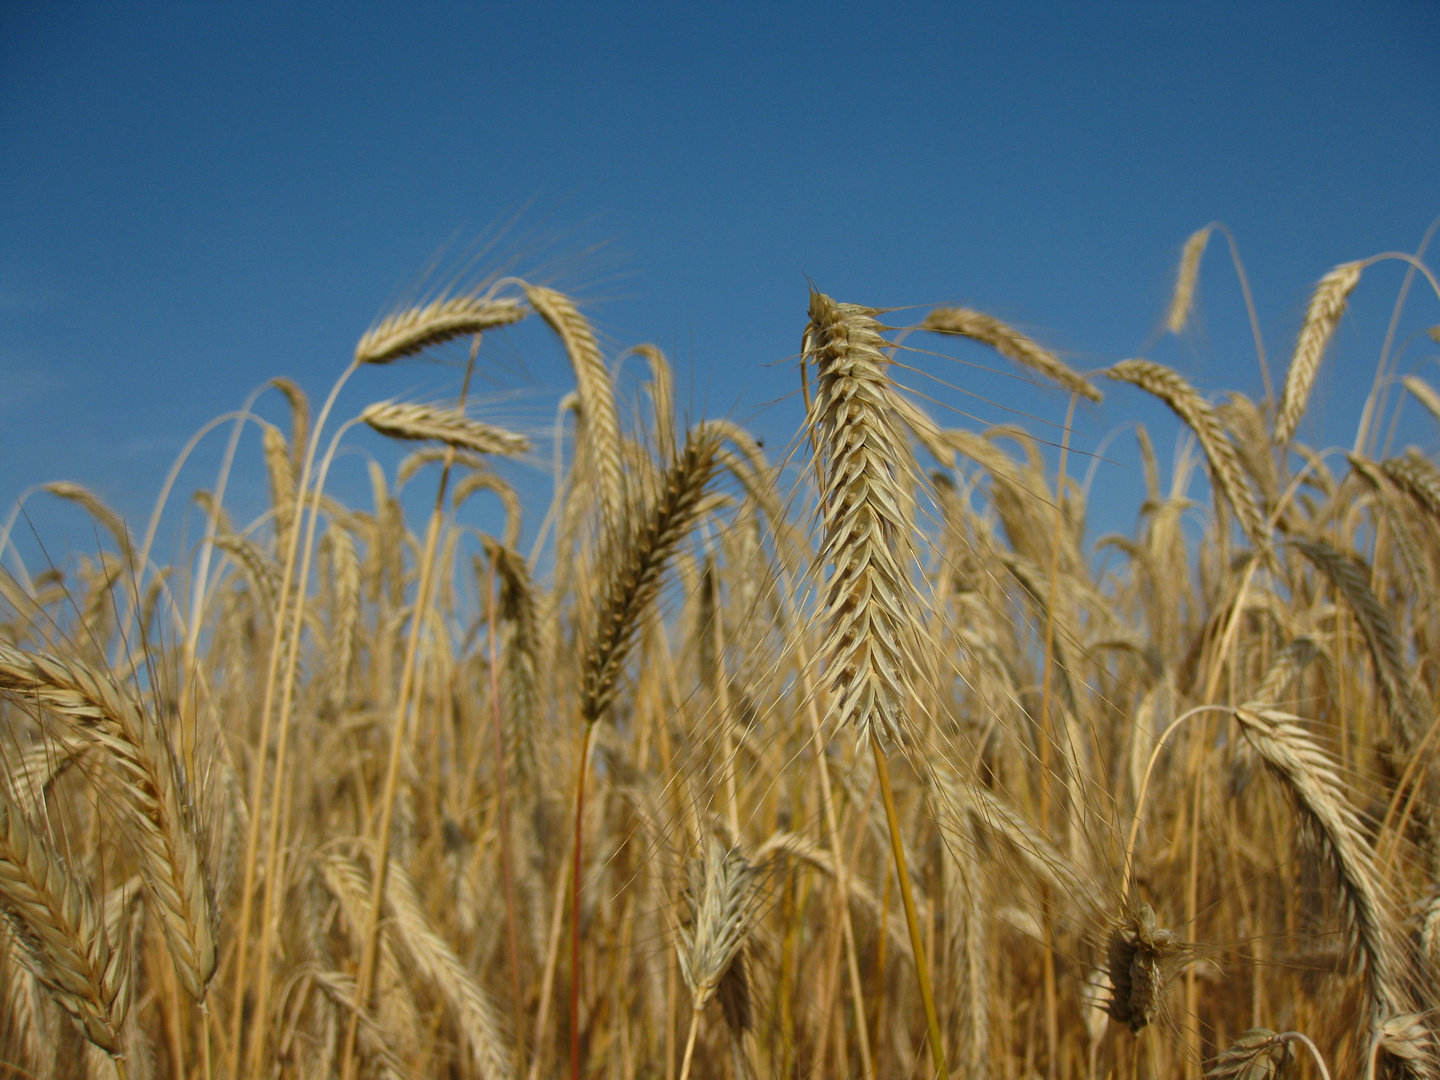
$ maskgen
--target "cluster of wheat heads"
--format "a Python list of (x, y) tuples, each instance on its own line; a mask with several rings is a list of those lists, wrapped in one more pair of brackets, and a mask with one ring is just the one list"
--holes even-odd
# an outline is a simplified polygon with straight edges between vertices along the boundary
[[(1269, 1080), (1288, 1068), (1434, 1078), (1440, 859), (1440, 468), (1424, 452), (1384, 450), (1385, 376), (1350, 453), (1316, 451), (1293, 440), (1324, 352), (1366, 264), (1351, 262), (1321, 280), (1277, 401), (1209, 395), (1166, 366), (1133, 358), (1108, 367), (1112, 395), (1153, 394), (1178, 416), (1186, 441), (1166, 479), (1143, 428), (1135, 429), (1145, 499), (1134, 534), (1091, 539), (1067, 434), (1057, 455), (1023, 429), (954, 427), (899, 378), (966, 338), (1074, 403), (1100, 400), (1099, 382), (991, 315), (953, 306), (929, 312), (902, 345), (877, 309), (811, 295), (799, 358), (808, 416), (790, 457), (773, 460), (742, 427), (716, 419), (678, 427), (667, 359), (642, 345), (644, 406), (626, 407), (600, 340), (566, 294), (512, 279), (396, 312), (368, 332), (317, 417), (296, 385), (276, 379), (288, 426), (240, 410), (219, 482), (197, 495), (203, 538), (175, 567), (156, 564), (156, 515), (141, 538), (83, 486), (42, 489), (89, 512), (104, 543), (72, 564), (32, 573), (3, 535), (0, 592), (0, 1064), (9, 1076), (184, 1078), (893, 1077), (1113, 1080), (1185, 1075)], [(465, 397), (484, 334), (531, 319), (573, 364), (576, 391), (561, 402), (553, 497), (528, 553), (510, 464), (531, 440), (468, 414)], [(343, 383), (446, 344), (470, 351), (458, 402), (371, 404), (346, 424), (330, 420)], [(399, 468), (371, 465), (371, 501), (346, 507), (325, 489), (335, 453), (356, 423), (398, 442)], [(234, 521), (225, 496), (231, 462), (255, 429), (272, 503), (255, 521)], [(1209, 227), (1186, 247), (1168, 326), (1183, 331)], [(403, 488), (424, 492), (425, 521), (409, 520)], [(1434, 410), (1430, 385), (1407, 375), (1404, 390)]]

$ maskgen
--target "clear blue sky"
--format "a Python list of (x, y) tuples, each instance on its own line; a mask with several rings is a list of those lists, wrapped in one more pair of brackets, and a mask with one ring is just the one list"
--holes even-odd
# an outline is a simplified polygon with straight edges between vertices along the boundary
[[(759, 407), (794, 391), (807, 276), (836, 298), (882, 306), (966, 302), (1018, 324), (1086, 369), (1139, 353), (1177, 365), (1204, 390), (1260, 388), (1240, 295), (1221, 245), (1212, 245), (1202, 275), (1198, 332), (1153, 343), (1185, 236), (1211, 219), (1226, 222), (1242, 246), (1278, 379), (1313, 282), (1337, 262), (1415, 245), (1440, 208), (1440, 3), (1416, 2), (731, 4), (44, 4), (9, 1), (0, 14), (0, 504), (44, 479), (80, 480), (138, 519), (187, 436), (273, 374), (294, 377), (317, 401), (350, 358), (356, 338), (447, 241), (471, 238), (518, 209), (533, 264), (558, 264), (614, 347), (652, 340), (671, 352), (685, 382), (681, 400), (747, 421), (773, 445), (794, 435), (796, 406)], [(1322, 378), (1310, 441), (1349, 443), (1404, 267), (1391, 263), (1368, 271)], [(526, 389), (517, 421), (538, 428), (570, 381), (557, 350), (542, 334), (488, 346), (491, 391)], [(341, 412), (396, 393), (435, 400), (456, 384), (454, 369), (414, 364), (356, 377)], [(1127, 418), (1161, 416), (1136, 390), (1117, 386), (1082, 419), (1089, 443)], [(1417, 287), (1401, 336), (1440, 321), (1440, 301)], [(1058, 421), (1065, 400), (1028, 389), (1020, 404)], [(211, 483), (219, 444), (181, 483), (186, 492)], [(1108, 484), (1139, 489), (1137, 470), (1102, 470)], [(1412, 405), (1413, 439), (1433, 450), (1438, 442)], [(946, 400), (997, 422), (1006, 414), (952, 395)], [(969, 369), (933, 358), (936, 373), (963, 383)], [(1437, 352), (1413, 343), (1406, 366)]]

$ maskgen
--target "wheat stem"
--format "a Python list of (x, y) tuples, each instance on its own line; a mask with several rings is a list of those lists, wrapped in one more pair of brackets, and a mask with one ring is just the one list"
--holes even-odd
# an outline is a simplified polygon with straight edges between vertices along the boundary
[(500, 835), (503, 886), (506, 906), (508, 953), (511, 981), (514, 1030), (514, 1043), (518, 1053), (523, 1046), (523, 1012), (520, 988), (520, 971), (518, 949), (518, 926), (513, 879), (511, 842), (507, 802), (507, 784), (499, 689), (495, 581), (495, 567), (492, 559), (487, 578), (487, 617), (489, 625), (489, 678), (494, 736), (498, 827)]
[(877, 738), (872, 735), (871, 744), (888, 822), (893, 857), (908, 929), (927, 1026), (927, 1034), (934, 1073), (937, 1080), (944, 1080), (948, 1075), (942, 1039), (925, 950), (904, 853), (900, 822), (893, 795), (886, 757)]
[[(357, 1061), (354, 1052), (360, 1014), (368, 1009), (379, 945), (379, 927), (390, 854), (390, 835), (398, 786), (399, 770), (411, 697), (415, 687), (415, 670), (420, 636), (429, 604), (436, 550), (443, 519), (445, 497), (456, 450), (454, 444), (447, 444), (447, 453), (427, 529), (415, 604), (410, 623), (380, 805), (380, 819), (373, 850), (373, 880), (360, 966), (356, 980), (354, 1005), (344, 1042), (341, 1073), (343, 1080), (354, 1080)], [(457, 406), (463, 410), (480, 344), (480, 334), (475, 334)]]
[[(286, 611), (292, 584), (299, 539), (298, 530), (292, 530), (285, 560), (279, 597), (279, 607), (275, 615), (261, 709), (261, 722), (249, 808), (250, 812), (242, 864), (241, 909), (235, 933), (236, 956), (231, 1007), (231, 1019), (225, 1071), (227, 1077), (237, 1077), (243, 1035), (249, 938), (262, 814), (260, 810), (264, 794), (274, 699), (278, 679)], [(297, 515), (307, 487), (320, 432), (340, 391), (359, 366), (352, 364), (342, 374), (331, 389), (306, 449), (305, 459), (297, 485)], [(303, 597), (297, 597), (297, 606), (303, 602)]]

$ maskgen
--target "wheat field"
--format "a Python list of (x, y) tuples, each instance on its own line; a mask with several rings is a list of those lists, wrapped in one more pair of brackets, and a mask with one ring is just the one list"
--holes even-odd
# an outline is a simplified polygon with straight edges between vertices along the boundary
[[(668, 358), (651, 345), (631, 350), (647, 372), (638, 403), (621, 400), (616, 363), (570, 295), (509, 277), (390, 313), (366, 333), (319, 411), (285, 378), (266, 385), (289, 430), (246, 407), (207, 437), (230, 441), (215, 485), (194, 495), (201, 536), (166, 564), (155, 543), (169, 485), (143, 528), (72, 482), (44, 487), (93, 518), (94, 549), (58, 567), (25, 566), (5, 524), (0, 577), (0, 1064), (6, 1077), (696, 1079), (960, 1076), (966, 1080), (1275, 1080), (1279, 1075), (1436, 1080), (1440, 971), (1440, 469), (1430, 455), (1390, 448), (1392, 416), (1408, 400), (1440, 418), (1440, 395), (1418, 375), (1398, 376), (1388, 340), (1351, 449), (1314, 449), (1297, 440), (1318, 371), (1370, 260), (1340, 265), (1317, 283), (1282, 382), (1262, 401), (1193, 384), (1172, 368), (1137, 357), (1086, 374), (994, 316), (964, 308), (888, 313), (814, 292), (796, 297), (796, 381), (807, 415), (791, 446), (768, 452), (737, 422), (681, 416)], [(1141, 425), (1129, 441), (1144, 499), (1132, 534), (1092, 536), (1070, 419), (1104, 394), (1163, 401), (1185, 433), (1168, 476)], [(483, 337), (528, 319), (554, 333), (574, 371), (551, 446), (466, 411)], [(1045, 439), (1015, 425), (977, 430), (918, 387), (958, 338), (979, 343), (1032, 383)], [(422, 361), (447, 345), (469, 359), (458, 400), (376, 401), (351, 418), (333, 408), (374, 366)], [(331, 465), (358, 424), (406, 445), (397, 470), (370, 464), (373, 499), (350, 507), (326, 490)], [(1165, 327), (1184, 333), (1210, 225), (1186, 243)], [(268, 508), (239, 522), (225, 493), (249, 453), (268, 478)], [(522, 506), (512, 469), (551, 475), (549, 505)], [(1412, 259), (1410, 277), (1440, 294), (1427, 267)]]

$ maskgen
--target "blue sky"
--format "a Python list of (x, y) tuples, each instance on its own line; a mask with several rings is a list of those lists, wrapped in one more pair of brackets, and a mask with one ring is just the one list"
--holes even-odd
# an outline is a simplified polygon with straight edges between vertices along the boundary
[[(729, 414), (781, 446), (797, 429), (795, 350), (804, 324), (806, 275), (838, 299), (887, 306), (966, 302), (1017, 324), (1086, 369), (1138, 354), (1174, 364), (1206, 391), (1261, 388), (1242, 301), (1222, 245), (1213, 244), (1202, 272), (1198, 328), (1181, 339), (1156, 339), (1183, 239), (1211, 219), (1226, 222), (1240, 243), (1278, 380), (1313, 283), (1337, 262), (1416, 245), (1440, 206), (1440, 4), (1417, 2), (864, 4), (161, 4), (4, 4), (0, 14), (0, 505), (41, 480), (85, 482), (138, 523), (184, 440), (274, 374), (294, 378), (318, 401), (350, 358), (356, 338), (448, 243), (448, 265), (494, 222), (520, 216), (504, 248), (580, 295), (613, 350), (651, 340), (672, 354), (692, 411)], [(1349, 444), (1404, 268), (1393, 262), (1368, 270), (1323, 375), (1305, 439)], [(541, 333), (519, 332), (486, 345), (486, 394), (486, 417), (540, 430), (571, 380), (556, 346)], [(455, 367), (414, 363), (352, 379), (340, 413), (395, 394), (437, 401), (459, 382)], [(1064, 398), (997, 380), (939, 357), (915, 358), (927, 371), (1053, 422), (1064, 417)], [(1085, 447), (1131, 417), (1153, 423), (1167, 459), (1174, 430), (1137, 390), (1116, 386), (1078, 424)], [(1440, 322), (1437, 298), (1417, 286), (1400, 337)], [(181, 479), (182, 492), (211, 485), (221, 443), (214, 440)], [(1139, 492), (1138, 469), (1101, 465), (1103, 497)], [(1403, 365), (1440, 381), (1434, 345), (1410, 344)], [(1433, 452), (1436, 430), (1411, 404), (1402, 435)], [(993, 423), (1011, 415), (947, 389), (944, 401)], [(35, 501), (36, 528), (65, 530), (66, 514)], [(336, 483), (364, 476), (356, 454)]]

